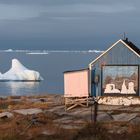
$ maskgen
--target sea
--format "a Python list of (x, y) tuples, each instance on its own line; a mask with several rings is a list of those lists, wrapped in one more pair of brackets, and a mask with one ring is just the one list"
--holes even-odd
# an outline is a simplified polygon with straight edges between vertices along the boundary
[(11, 67), (12, 59), (16, 58), (17, 59), (26, 67), (29, 69), (38, 71), (40, 73), (44, 80), (40, 82), (15, 82), (10, 81), (0, 82), (0, 96), (10, 96), (33, 95), (54, 94), (63, 94), (64, 92), (64, 79), (63, 72), (66, 71), (76, 70), (81, 69), (88, 68), (88, 64), (99, 55), (103, 52), (99, 50), (17, 50), (9, 49), (7, 50), (0, 50), (0, 72), (3, 73), (7, 72)]

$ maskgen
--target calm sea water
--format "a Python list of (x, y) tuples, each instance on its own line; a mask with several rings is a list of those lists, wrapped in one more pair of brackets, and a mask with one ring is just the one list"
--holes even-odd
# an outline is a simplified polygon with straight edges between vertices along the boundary
[(10, 69), (11, 65), (11, 60), (14, 58), (18, 59), (23, 65), (30, 69), (34, 70), (39, 71), (44, 80), (40, 82), (0, 82), (0, 96), (17, 95), (32, 95), (36, 94), (55, 93), (63, 94), (63, 72), (69, 70), (74, 70), (78, 69), (87, 68), (88, 67), (88, 63), (98, 55), (101, 53), (96, 53), (93, 51), (15, 51), (9, 50), (7, 51), (0, 51), (0, 73), (4, 73)]

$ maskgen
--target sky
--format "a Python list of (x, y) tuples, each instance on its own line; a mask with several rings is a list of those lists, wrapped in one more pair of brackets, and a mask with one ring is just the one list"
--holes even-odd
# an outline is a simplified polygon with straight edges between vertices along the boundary
[(139, 41), (140, 33), (140, 7), (139, 9), (140, 1), (138, 0), (76, 0), (0, 0), (0, 49), (31, 49), (68, 50), (85, 50), (94, 49), (103, 50), (112, 45), (116, 41), (123, 38), (124, 32), (130, 41), (131, 41), (138, 46), (140, 46), (140, 39)]

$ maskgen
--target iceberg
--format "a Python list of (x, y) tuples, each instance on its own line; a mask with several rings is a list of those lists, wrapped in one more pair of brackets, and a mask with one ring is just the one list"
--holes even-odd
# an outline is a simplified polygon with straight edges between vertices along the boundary
[(0, 75), (0, 81), (40, 81), (44, 79), (41, 77), (39, 72), (38, 71), (30, 70), (24, 66), (24, 65), (20, 63), (20, 61), (16, 59), (12, 59), (12, 65), (10, 69), (11, 70), (9, 70), (6, 72), (2, 74), (1, 72)]

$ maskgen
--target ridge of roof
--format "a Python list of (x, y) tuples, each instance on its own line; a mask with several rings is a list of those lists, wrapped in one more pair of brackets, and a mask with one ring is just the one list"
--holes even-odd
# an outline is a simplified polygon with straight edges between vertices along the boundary
[(140, 55), (140, 49), (134, 44), (130, 41), (129, 42), (127, 38), (124, 40), (123, 41), (136, 52)]

